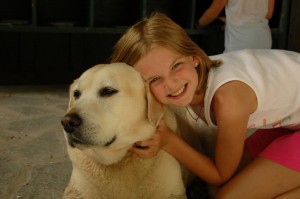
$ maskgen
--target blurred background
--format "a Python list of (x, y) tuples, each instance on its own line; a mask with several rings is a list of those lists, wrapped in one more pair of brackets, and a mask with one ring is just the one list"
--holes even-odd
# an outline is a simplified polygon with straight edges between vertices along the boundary
[[(209, 55), (221, 54), (224, 49), (224, 31), (220, 29), (224, 25), (217, 21), (202, 29), (196, 29), (195, 24), (204, 11), (210, 6), (212, 0), (0, 0), (0, 85), (13, 85), (36, 84), (40, 85), (53, 84), (68, 84), (85, 70), (96, 64), (107, 62), (111, 54), (114, 45), (127, 28), (154, 11), (160, 11), (167, 14), (184, 28), (196, 43)], [(300, 52), (300, 16), (298, 11), (300, 7), (300, 0), (276, 0), (274, 15), (270, 22), (272, 30), (273, 44), (273, 49), (284, 49)]]

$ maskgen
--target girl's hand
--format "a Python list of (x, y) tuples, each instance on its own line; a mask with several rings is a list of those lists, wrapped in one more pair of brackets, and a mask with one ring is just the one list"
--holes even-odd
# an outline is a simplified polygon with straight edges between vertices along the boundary
[(221, 30), (225, 30), (226, 22), (226, 18), (224, 16), (221, 16), (217, 18), (225, 24), (221, 27)]
[(133, 155), (142, 158), (149, 158), (155, 156), (163, 146), (167, 144), (167, 138), (171, 131), (169, 128), (167, 128), (164, 122), (165, 121), (161, 121), (155, 133), (152, 138), (148, 139), (148, 140), (136, 142), (130, 149), (131, 152), (133, 152)]

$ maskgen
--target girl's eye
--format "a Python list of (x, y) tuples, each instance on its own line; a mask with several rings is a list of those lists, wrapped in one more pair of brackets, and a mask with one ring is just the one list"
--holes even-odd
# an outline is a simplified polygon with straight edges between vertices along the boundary
[(182, 63), (180, 62), (177, 63), (172, 66), (172, 70), (174, 70), (178, 68), (179, 68)]
[(159, 77), (154, 77), (156, 78), (151, 79), (149, 83), (150, 84), (151, 84), (159, 80)]

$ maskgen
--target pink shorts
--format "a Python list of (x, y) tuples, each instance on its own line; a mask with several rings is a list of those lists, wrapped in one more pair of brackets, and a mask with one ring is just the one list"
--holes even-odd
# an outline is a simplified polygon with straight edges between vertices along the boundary
[(300, 130), (294, 131), (288, 129), (280, 128), (273, 129), (259, 129), (252, 135), (245, 140), (245, 144), (249, 151), (253, 159), (258, 156), (266, 158), (277, 163), (293, 170), (300, 171)]

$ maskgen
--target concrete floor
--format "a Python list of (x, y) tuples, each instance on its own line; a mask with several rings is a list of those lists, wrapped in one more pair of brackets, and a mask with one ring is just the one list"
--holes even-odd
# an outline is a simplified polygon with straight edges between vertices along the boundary
[(60, 120), (67, 108), (68, 100), (68, 86), (65, 85), (61, 86), (0, 86), (0, 179), (0, 199), (60, 199), (64, 189), (68, 182), (72, 168), (66, 152), (66, 145)]

